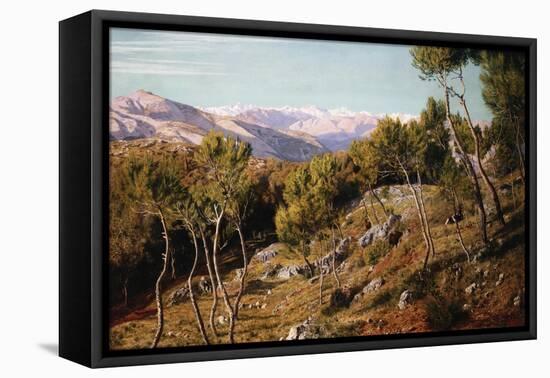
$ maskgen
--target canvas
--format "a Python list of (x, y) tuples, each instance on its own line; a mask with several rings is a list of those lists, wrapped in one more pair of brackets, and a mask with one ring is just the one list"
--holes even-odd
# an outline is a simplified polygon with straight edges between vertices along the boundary
[(376, 35), (359, 38), (353, 33), (311, 35), (308, 26), (278, 33), (257, 29), (187, 27), (183, 18), (180, 26), (117, 21), (102, 23), (103, 70), (101, 107), (102, 177), (103, 241), (95, 257), (101, 265), (101, 331), (97, 350), (111, 358), (154, 356), (219, 351), (275, 350), (279, 347), (309, 347), (379, 341), (530, 332), (534, 326), (530, 267), (534, 265), (530, 197), (533, 125), (529, 50), (516, 45), (414, 39), (381, 39)]

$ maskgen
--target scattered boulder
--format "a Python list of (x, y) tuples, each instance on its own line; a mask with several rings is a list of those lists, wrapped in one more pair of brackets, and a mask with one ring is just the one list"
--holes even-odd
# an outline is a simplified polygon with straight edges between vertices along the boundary
[(398, 304), (398, 308), (401, 310), (405, 309), (407, 306), (411, 304), (414, 298), (413, 292), (411, 290), (407, 289), (401, 293), (400, 298)]
[(400, 215), (391, 214), (385, 222), (381, 224), (372, 226), (364, 235), (359, 238), (358, 243), (363, 248), (371, 244), (376, 240), (381, 239), (386, 239), (401, 219)]
[(316, 326), (313, 322), (311, 318), (308, 318), (307, 320), (300, 324), (294, 326), (290, 328), (288, 335), (285, 340), (297, 340), (312, 339), (316, 339), (320, 337), (320, 327)]
[(496, 283), (495, 282), (495, 286), (497, 286), (501, 285), (504, 279), (504, 273), (500, 273), (498, 277), (498, 279)]
[(291, 265), (280, 268), (277, 273), (277, 277), (281, 279), (288, 279), (294, 276), (302, 274), (304, 270), (301, 266), (295, 265)]
[(474, 293), (478, 286), (477, 283), (473, 282), (468, 286), (464, 290), (466, 294), (471, 295)]
[(220, 315), (220, 316), (216, 317), (218, 318), (216, 319), (218, 324), (222, 325), (226, 324), (227, 320), (225, 316)]
[(240, 281), (242, 277), (244, 270), (243, 268), (239, 268), (235, 270), (235, 275), (234, 280), (236, 281)]
[(267, 263), (277, 255), (277, 251), (274, 249), (273, 245), (270, 245), (270, 246), (263, 250), (259, 252), (255, 255), (255, 258), (263, 263)]
[(189, 288), (186, 286), (184, 286), (178, 289), (177, 289), (169, 296), (168, 301), (168, 305), (171, 306), (179, 304), (185, 302), (189, 295)]
[(513, 306), (516, 307), (520, 307), (522, 303), (522, 299), (520, 295), (517, 295), (517, 296), (513, 298)]
[(372, 280), (363, 288), (362, 293), (364, 294), (368, 294), (377, 291), (385, 282), (382, 277), (377, 277)]
[(199, 292), (201, 295), (208, 294), (212, 292), (212, 285), (208, 277), (202, 276), (199, 281), (198, 288), (199, 288)]

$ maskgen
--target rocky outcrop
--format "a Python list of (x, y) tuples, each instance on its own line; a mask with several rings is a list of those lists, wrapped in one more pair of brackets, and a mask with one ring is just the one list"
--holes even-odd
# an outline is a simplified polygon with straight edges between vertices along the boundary
[(203, 276), (200, 279), (198, 286), (199, 290), (199, 294), (204, 295), (204, 294), (208, 294), (212, 292), (212, 285), (210, 281), (207, 277)]
[(401, 220), (401, 216), (399, 215), (391, 214), (385, 222), (381, 224), (372, 226), (363, 236), (359, 238), (358, 242), (359, 246), (364, 247), (371, 245), (375, 241), (381, 239), (388, 239), (390, 234), (395, 228)]
[(288, 335), (285, 340), (296, 340), (313, 339), (318, 339), (321, 335), (321, 330), (319, 326), (315, 325), (312, 319), (308, 318), (307, 320), (300, 324), (294, 326), (290, 328)]
[(398, 304), (398, 309), (403, 310), (413, 302), (414, 296), (413, 292), (411, 290), (407, 289), (401, 293), (400, 298)]
[[(339, 242), (335, 250), (335, 254), (334, 258), (336, 267), (337, 267), (346, 259), (349, 249), (351, 242), (351, 237), (346, 237)], [(324, 274), (328, 274), (332, 271), (333, 255), (332, 251), (327, 254), (321, 258), (313, 262), (313, 266), (317, 269), (322, 269)], [(304, 269), (307, 267), (303, 267)]]
[(277, 273), (277, 278), (284, 279), (288, 279), (294, 276), (300, 275), (304, 272), (304, 268), (300, 266), (296, 265), (288, 265), (290, 266), (285, 266), (279, 269)]
[(255, 255), (255, 259), (262, 262), (263, 263), (267, 263), (277, 255), (277, 251), (270, 246), (269, 247), (259, 252)]
[(168, 301), (168, 305), (171, 306), (179, 304), (185, 302), (189, 296), (189, 288), (186, 286), (184, 286), (178, 289), (177, 289), (169, 296)]

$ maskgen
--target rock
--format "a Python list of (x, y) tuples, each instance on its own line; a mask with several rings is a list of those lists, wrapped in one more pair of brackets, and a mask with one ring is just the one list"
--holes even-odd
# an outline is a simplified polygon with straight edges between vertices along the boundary
[(518, 295), (517, 296), (513, 298), (513, 306), (516, 307), (520, 307), (522, 302), (521, 297), (522, 296)]
[(498, 285), (502, 284), (504, 278), (504, 274), (502, 273), (500, 273), (498, 277), (498, 279), (496, 283), (495, 282), (495, 286), (500, 286)]
[(244, 270), (245, 269), (240, 268), (235, 270), (235, 275), (234, 280), (236, 281), (240, 281), (242, 277)]
[(263, 303), (261, 306), (261, 309), (265, 309), (267, 307), (267, 303)]
[(407, 289), (401, 293), (400, 298), (398, 304), (398, 308), (401, 310), (405, 309), (407, 306), (411, 304), (414, 298), (413, 297), (413, 293), (411, 290)]
[(254, 305), (254, 307), (259, 308), (260, 308), (260, 303), (258, 300)]
[(373, 243), (375, 240), (388, 238), (390, 233), (399, 222), (401, 220), (401, 216), (393, 214), (391, 214), (385, 222), (381, 224), (372, 226), (365, 234), (358, 239), (358, 244), (363, 248)]
[(477, 285), (475, 282), (469, 285), (469, 286), (465, 288), (465, 293), (469, 295), (473, 294), (477, 287)]
[(266, 293), (268, 295), (272, 295), (272, 290), (270, 289), (268, 289)]
[(204, 294), (208, 294), (212, 292), (212, 285), (210, 281), (207, 277), (203, 276), (200, 279), (198, 286), (199, 288), (199, 292), (202, 296)]
[(464, 304), (463, 307), (463, 311), (467, 311), (466, 312), (471, 310), (471, 305), (469, 304)]
[(277, 264), (273, 265), (267, 265), (267, 266), (261, 278), (262, 280), (267, 279), (275, 277), (279, 271), (282, 267), (280, 264)]
[(179, 304), (185, 302), (189, 295), (189, 290), (187, 286), (184, 286), (178, 289), (177, 289), (169, 296), (168, 301), (168, 305), (171, 306)]
[(303, 273), (303, 268), (297, 265), (289, 265), (291, 266), (286, 266), (279, 269), (277, 273), (277, 277), (281, 279), (288, 279), (294, 276), (299, 275)]
[(339, 287), (331, 294), (330, 299), (330, 306), (336, 308), (348, 307), (353, 299), (353, 295), (349, 287), (345, 287), (341, 289)]
[(312, 323), (312, 321), (310, 318), (302, 323), (294, 326), (290, 328), (288, 335), (285, 340), (297, 340), (312, 339), (316, 339), (320, 337), (320, 328)]
[(224, 316), (221, 315), (216, 318), (218, 319), (216, 319), (218, 324), (223, 325), (225, 324), (227, 320), (226, 319)]
[(364, 294), (368, 294), (377, 291), (385, 282), (381, 277), (377, 277), (369, 282), (363, 289), (362, 292)]
[(277, 251), (275, 250), (273, 245), (270, 245), (270, 246), (256, 254), (255, 258), (263, 263), (267, 263), (269, 261), (277, 255)]

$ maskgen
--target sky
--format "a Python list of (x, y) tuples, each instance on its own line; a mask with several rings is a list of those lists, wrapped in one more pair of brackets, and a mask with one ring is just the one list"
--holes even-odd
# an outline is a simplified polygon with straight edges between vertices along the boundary
[[(352, 111), (367, 111), (371, 113), (404, 113), (417, 115), (424, 107), (428, 96), (442, 98), (442, 91), (436, 83), (421, 80), (416, 69), (412, 67), (409, 46), (367, 43), (295, 39), (180, 32), (151, 31), (132, 29), (112, 28), (110, 32), (110, 72), (111, 98), (128, 95), (140, 88), (172, 100), (195, 106), (204, 107), (246, 104), (268, 107), (290, 107), (315, 106), (326, 109), (346, 108)], [(482, 100), (478, 66), (468, 65), (464, 71), (469, 109), (473, 118), (479, 120), (490, 120), (492, 116)]]

